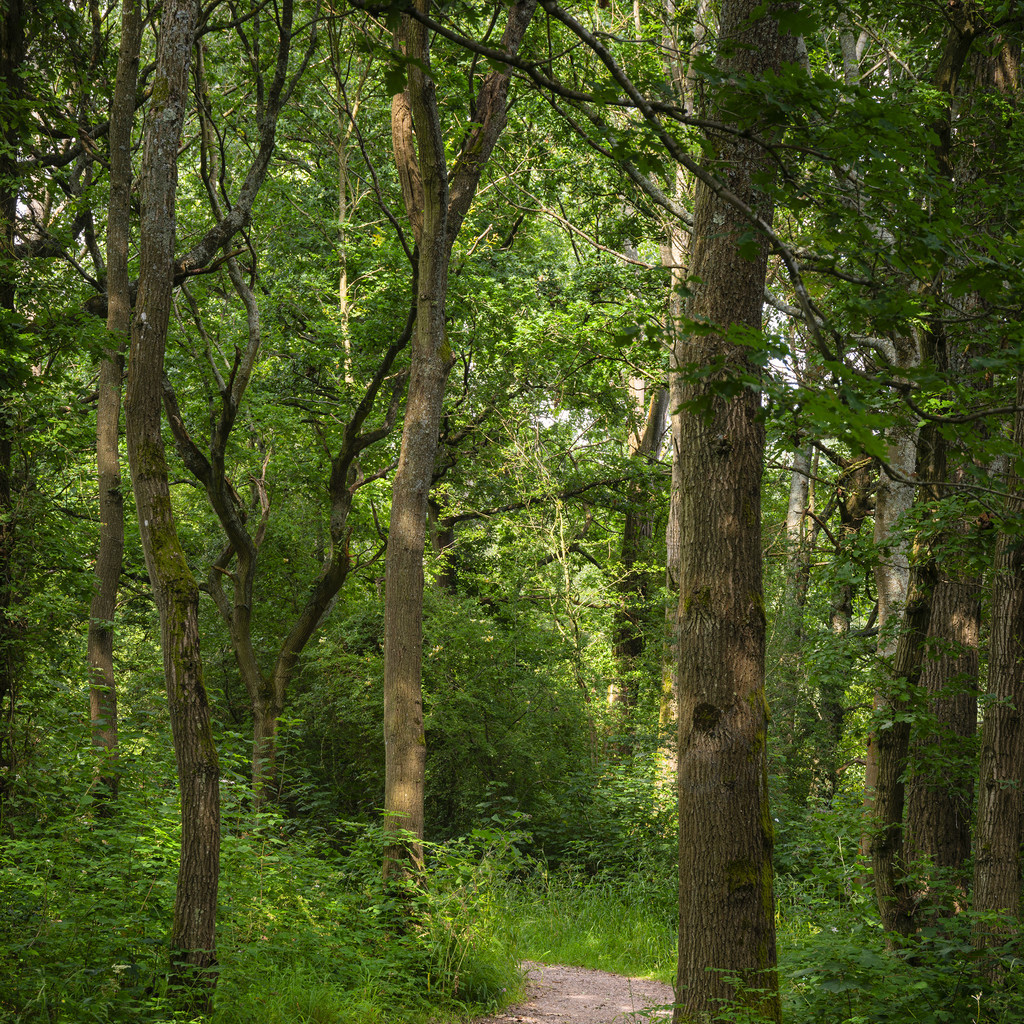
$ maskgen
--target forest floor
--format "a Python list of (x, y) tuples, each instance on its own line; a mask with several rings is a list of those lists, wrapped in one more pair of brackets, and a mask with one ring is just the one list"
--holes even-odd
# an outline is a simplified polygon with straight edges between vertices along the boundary
[(523, 962), (527, 977), (525, 1000), (492, 1016), (477, 1019), (474, 1024), (602, 1024), (638, 1024), (647, 1021), (657, 1024), (670, 1018), (673, 993), (671, 986), (647, 979), (630, 978), (604, 972), (576, 967)]

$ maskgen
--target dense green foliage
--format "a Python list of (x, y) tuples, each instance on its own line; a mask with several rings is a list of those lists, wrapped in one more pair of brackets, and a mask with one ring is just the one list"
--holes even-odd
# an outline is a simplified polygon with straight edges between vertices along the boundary
[[(414, 253), (391, 148), (390, 102), (407, 75), (388, 24), (355, 6), (298, 4), (291, 72), (312, 52), (280, 117), (272, 169), (231, 252), (258, 301), (262, 342), (222, 463), (235, 508), (259, 541), (252, 605), (252, 652), (266, 677), (332, 552), (331, 469), (369, 395), (363, 433), (379, 432), (353, 464), (342, 538), (350, 572), (295, 664), (280, 725), (274, 793), (259, 809), (251, 794), (252, 712), (231, 630), (213, 597), (232, 575), (231, 545), (192, 467), (172, 455), (172, 498), (182, 542), (201, 588), (202, 653), (221, 765), (222, 835), (217, 991), (208, 1016), (184, 1015), (167, 984), (167, 942), (179, 855), (180, 807), (155, 614), (125, 467), (126, 544), (115, 625), (120, 794), (110, 801), (90, 739), (86, 638), (96, 545), (95, 392), (103, 329), (108, 158), (104, 130), (116, 66), (118, 5), (35, 4), (25, 24), (25, 59), (0, 84), (2, 187), (18, 201), (0, 272), (15, 298), (0, 320), (0, 1022), (402, 1022), (459, 1019), (519, 995), (522, 957), (673, 978), (677, 857), (670, 694), (664, 684), (676, 595), (666, 574), (672, 442), (635, 457), (650, 397), (667, 384), (672, 337), (711, 328), (669, 315), (671, 274), (658, 255), (672, 218), (638, 177), (688, 207), (693, 180), (677, 178), (668, 143), (701, 158), (701, 124), (673, 113), (663, 136), (626, 104), (605, 65), (561, 23), (536, 17), (504, 134), (453, 252), (447, 338), (454, 356), (431, 495), (423, 660), (428, 868), (421, 879), (382, 883), (384, 551), (410, 355), (389, 352), (408, 322)], [(788, 1024), (1009, 1024), (1024, 1017), (1018, 907), (1001, 917), (971, 910), (971, 859), (950, 869), (917, 860), (905, 870), (921, 911), (909, 938), (884, 932), (865, 855), (864, 768), (868, 736), (909, 721), (918, 740), (903, 777), (974, 787), (985, 714), (994, 548), (1022, 526), (1005, 508), (1008, 468), (1022, 469), (1011, 426), (1024, 340), (1019, 82), (993, 77), (1000, 59), (1018, 63), (1023, 19), (1015, 4), (858, 3), (801, 5), (807, 61), (761, 81), (721, 80), (706, 53), (688, 66), (750, 132), (769, 137), (780, 167), (765, 331), (740, 337), (759, 373), (715, 382), (721, 393), (761, 392), (768, 437), (762, 522), (780, 986)], [(214, 135), (192, 109), (179, 159), (178, 248), (186, 252), (237, 198), (265, 123), (255, 68), (268, 69), (280, 23), (216, 4), (206, 10), (196, 91)], [(877, 572), (914, 541), (977, 593), (978, 677), (949, 679), (943, 692), (980, 698), (968, 735), (955, 738), (932, 692), (891, 674), (899, 614), (876, 630)], [(178, 283), (165, 370), (190, 438), (207, 458), (250, 325), (221, 257)], [(596, 4), (598, 38), (637, 88), (673, 110), (668, 35), (682, 52), (694, 41), (692, 5), (637, 5), (635, 14)], [(940, 498), (913, 507), (887, 536), (872, 537), (874, 502), (898, 432), (938, 422), (949, 460)], [(492, 62), (443, 40), (435, 70), (440, 105), (453, 122)], [(971, 8), (984, 27), (951, 95), (934, 82), (951, 9)], [(483, 39), (491, 10), (460, 2), (444, 10), (457, 35)], [(786, 532), (795, 459), (812, 450), (798, 536)], [(858, 464), (867, 468), (859, 520), (847, 511)], [(619, 649), (626, 618), (642, 640), (631, 661)], [(843, 64), (843, 33), (863, 47), (854, 70)], [(156, 48), (152, 19), (143, 37), (143, 73)], [(926, 336), (934, 349), (909, 359), (902, 350)], [(691, 381), (720, 369), (682, 364)], [(627, 553), (627, 521), (643, 540)]]

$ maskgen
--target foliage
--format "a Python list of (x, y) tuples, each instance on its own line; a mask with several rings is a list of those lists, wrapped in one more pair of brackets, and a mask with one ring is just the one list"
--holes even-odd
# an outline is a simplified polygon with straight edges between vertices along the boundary
[[(382, 888), (379, 872), (382, 838), (379, 829), (338, 823), (331, 838), (298, 832), (276, 812), (254, 816), (242, 800), (229, 797), (226, 808), (220, 902), (218, 999), (210, 1019), (215, 1024), (265, 1019), (294, 1022), (386, 1020), (401, 1006), (405, 1020), (426, 1019), (439, 1011), (502, 1005), (518, 991), (519, 977), (512, 953), (499, 937), (497, 895), (520, 862), (515, 833), (495, 828), (479, 830), (452, 845), (432, 847), (430, 870), (412, 890), (391, 895)], [(14, 1021), (176, 1021), (164, 991), (167, 923), (174, 897), (172, 871), (179, 841), (177, 799), (171, 787), (154, 801), (139, 764), (125, 774), (116, 818), (96, 816), (96, 800), (90, 792), (91, 765), (87, 763), (60, 787), (59, 803), (33, 826), (3, 840), (1, 943), (4, 982), (0, 995), (0, 1019)], [(414, 909), (412, 926), (406, 920), (410, 900)]]

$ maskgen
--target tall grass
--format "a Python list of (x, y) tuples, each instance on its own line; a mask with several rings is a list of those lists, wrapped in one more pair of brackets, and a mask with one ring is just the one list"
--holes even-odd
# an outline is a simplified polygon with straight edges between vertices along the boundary
[(524, 882), (505, 887), (506, 918), (500, 924), (503, 942), (525, 959), (593, 968), (631, 976), (644, 976), (671, 983), (675, 969), (675, 898), (672, 885), (649, 878), (638, 878), (631, 881), (589, 879), (571, 872), (553, 875), (540, 874)]

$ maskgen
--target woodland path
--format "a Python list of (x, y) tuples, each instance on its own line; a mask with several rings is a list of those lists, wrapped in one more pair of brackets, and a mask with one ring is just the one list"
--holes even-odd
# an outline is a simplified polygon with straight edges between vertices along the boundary
[(659, 1024), (672, 1016), (669, 1007), (674, 999), (671, 986), (647, 979), (629, 978), (596, 970), (575, 967), (524, 962), (523, 967), (527, 975), (526, 996), (522, 1002), (508, 1007), (494, 1015), (477, 1019), (473, 1024), (641, 1024), (644, 1020)]

